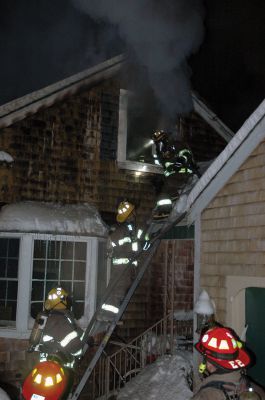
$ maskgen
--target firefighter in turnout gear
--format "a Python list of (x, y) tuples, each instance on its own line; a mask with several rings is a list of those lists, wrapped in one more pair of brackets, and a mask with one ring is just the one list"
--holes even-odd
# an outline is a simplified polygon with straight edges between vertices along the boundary
[(199, 367), (199, 372), (203, 374), (205, 378), (200, 385), (192, 400), (259, 400), (265, 400), (265, 393), (261, 387), (250, 381), (246, 374), (246, 369), (252, 362), (249, 352), (244, 347), (232, 330), (229, 328), (218, 326), (208, 330), (202, 334), (199, 341), (195, 345), (196, 350), (202, 354), (203, 360)]
[(68, 293), (61, 287), (56, 287), (50, 291), (44, 305), (44, 310), (38, 314), (30, 337), (30, 347), (29, 351), (38, 351), (40, 354), (40, 359), (45, 360), (50, 357), (54, 356), (59, 357), (64, 365), (69, 368), (73, 368), (76, 360), (80, 358), (82, 351), (82, 337), (83, 333), (82, 329), (78, 327), (70, 308), (70, 302)]
[(170, 143), (167, 132), (162, 131), (157, 131), (153, 133), (152, 139), (155, 145), (156, 151), (156, 156), (159, 162), (159, 164), (163, 166), (165, 178), (169, 176), (176, 173), (195, 174), (199, 176), (199, 170), (197, 166), (194, 161), (192, 153), (188, 148), (177, 149), (175, 143)]
[[(141, 239), (143, 231), (136, 227), (135, 205), (126, 200), (120, 203), (118, 207), (117, 213), (116, 220), (118, 224), (114, 229), (110, 236), (111, 244), (111, 249), (112, 265), (124, 265), (129, 263), (134, 256), (140, 249), (141, 243)], [(135, 260), (134, 265), (138, 265)]]

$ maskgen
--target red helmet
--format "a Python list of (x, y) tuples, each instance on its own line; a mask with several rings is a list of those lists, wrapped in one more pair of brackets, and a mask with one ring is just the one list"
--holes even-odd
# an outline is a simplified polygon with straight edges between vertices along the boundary
[(215, 327), (205, 332), (200, 339), (198, 343), (195, 344), (195, 348), (209, 360), (209, 361), (213, 361), (213, 364), (220, 366), (225, 369), (230, 370), (236, 370), (242, 368), (244, 368), (250, 364), (251, 360), (249, 355), (246, 350), (242, 348), (242, 345), (233, 334), (229, 328), (221, 327)]
[(57, 362), (48, 360), (48, 361), (39, 362), (34, 368), (25, 380), (23, 384), (22, 391), (23, 398), (26, 400), (36, 399), (40, 399), (55, 400), (60, 399), (64, 395), (68, 385), (68, 376), (63, 368)]

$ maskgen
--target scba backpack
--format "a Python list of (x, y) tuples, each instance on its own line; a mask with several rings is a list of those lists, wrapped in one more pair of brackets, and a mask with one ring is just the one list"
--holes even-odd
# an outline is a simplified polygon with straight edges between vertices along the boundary
[(210, 388), (210, 387), (218, 389), (222, 391), (224, 395), (226, 400), (261, 400), (260, 396), (251, 386), (246, 384), (246, 382), (242, 382), (238, 385), (235, 384), (231, 382), (219, 381), (212, 381), (201, 387), (200, 391), (204, 389), (205, 388)]

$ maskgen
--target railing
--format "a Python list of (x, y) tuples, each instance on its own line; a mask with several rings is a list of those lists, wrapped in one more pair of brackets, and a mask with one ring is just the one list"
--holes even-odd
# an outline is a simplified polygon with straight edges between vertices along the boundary
[[(110, 341), (110, 346), (120, 346), (120, 349), (108, 356), (104, 353), (99, 360), (95, 368), (89, 381), (89, 389), (87, 386), (86, 391), (89, 395), (80, 397), (83, 399), (96, 400), (94, 399), (106, 400), (118, 393), (119, 390), (149, 364), (155, 361), (157, 357), (167, 354), (173, 354), (174, 350), (178, 348), (190, 348), (189, 343), (192, 343), (192, 340), (185, 340), (185, 338), (192, 338), (192, 321), (185, 321), (181, 324), (177, 321), (172, 321), (172, 315), (168, 315), (152, 326), (150, 328), (127, 344), (121, 344), (116, 342)], [(178, 337), (180, 340), (178, 346)]]

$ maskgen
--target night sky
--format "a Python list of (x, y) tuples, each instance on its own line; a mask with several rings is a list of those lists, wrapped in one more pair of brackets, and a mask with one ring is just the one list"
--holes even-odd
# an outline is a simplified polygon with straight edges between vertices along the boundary
[[(73, 5), (73, 0), (0, 0), (0, 44), (1, 58), (0, 77), (1, 85), (0, 100), (1, 104), (40, 88), (83, 70), (96, 63), (125, 51), (138, 51), (130, 44), (131, 37), (125, 34), (112, 23), (110, 18), (104, 18), (98, 14), (90, 13)], [(193, 55), (190, 42), (187, 52), (187, 62), (192, 88), (206, 100), (208, 104), (229, 127), (235, 131), (241, 126), (244, 121), (263, 99), (265, 91), (265, 55), (264, 48), (265, 26), (264, 22), (265, 4), (264, 0), (206, 0), (204, 4), (205, 8), (204, 26), (205, 30), (203, 42)], [(164, 19), (169, 18), (168, 7), (179, 0), (166, 0)], [(175, 21), (179, 25), (176, 35), (183, 31), (182, 20)], [(148, 5), (157, 0), (136, 0)], [(188, 0), (191, 6), (200, 2), (195, 0)], [(161, 24), (161, 29), (167, 29), (167, 24)], [(76, 3), (84, 3), (86, 0), (76, 0)], [(183, 41), (187, 40), (187, 34), (183, 35)], [(164, 35), (158, 30), (158, 36)], [(154, 11), (150, 9), (151, 18)], [(147, 9), (145, 19), (149, 15)], [(170, 20), (168, 26), (173, 26)], [(149, 31), (153, 29), (150, 24)]]

